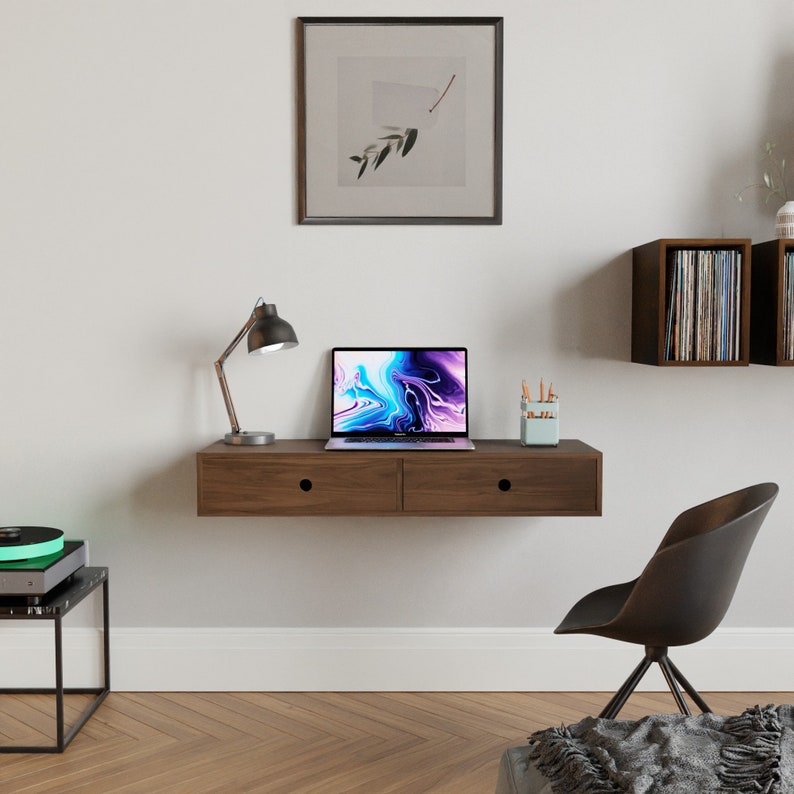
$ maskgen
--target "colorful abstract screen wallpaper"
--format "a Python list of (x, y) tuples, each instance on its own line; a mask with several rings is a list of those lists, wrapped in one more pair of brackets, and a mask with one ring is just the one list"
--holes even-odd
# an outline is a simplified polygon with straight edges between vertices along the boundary
[(466, 385), (467, 363), (464, 348), (365, 349), (335, 348), (333, 354), (332, 433), (382, 435), (423, 433), (466, 434), (468, 427)]

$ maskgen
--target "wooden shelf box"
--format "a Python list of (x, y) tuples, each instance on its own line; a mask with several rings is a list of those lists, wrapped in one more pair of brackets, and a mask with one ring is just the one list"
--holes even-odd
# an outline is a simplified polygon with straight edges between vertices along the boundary
[[(632, 299), (632, 329), (631, 362), (665, 366), (745, 366), (749, 364), (750, 330), (750, 307), (751, 241), (747, 239), (660, 239), (633, 249)], [(709, 318), (705, 322), (693, 321), (694, 335), (700, 331), (706, 341), (687, 358), (668, 349), (668, 326), (671, 315), (671, 304), (675, 281), (676, 258), (684, 252), (693, 252), (695, 259), (703, 253), (724, 252), (736, 257), (736, 273), (738, 288), (735, 297), (735, 312), (731, 313), (731, 322), (736, 321), (736, 333), (730, 337), (738, 349), (733, 353), (720, 353), (715, 346), (723, 342), (717, 341), (709, 349), (712, 326)], [(696, 312), (695, 317), (710, 317), (706, 300), (711, 295), (717, 295), (716, 287), (713, 292), (701, 290), (691, 297), (690, 306), (705, 306), (703, 313)]]
[[(785, 261), (794, 257), (794, 239), (776, 239), (753, 245), (751, 331), (750, 359), (754, 363), (781, 366), (794, 366), (794, 361), (789, 334), (794, 332), (788, 325), (794, 321), (791, 316), (792, 304), (794, 300), (794, 279), (790, 270), (788, 280), (785, 273), (787, 267), (794, 267)], [(787, 284), (788, 295), (785, 288)], [(786, 317), (788, 311), (788, 324)]]

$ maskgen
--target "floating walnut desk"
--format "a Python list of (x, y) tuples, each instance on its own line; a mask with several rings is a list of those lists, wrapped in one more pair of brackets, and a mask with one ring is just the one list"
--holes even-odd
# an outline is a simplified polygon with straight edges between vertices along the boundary
[(231, 446), (218, 441), (197, 454), (198, 516), (389, 516), (393, 515), (420, 516), (601, 516), (602, 453), (578, 440), (560, 440), (558, 447), (524, 447), (516, 440), (475, 440), (475, 451), (324, 451), (325, 440), (281, 440), (270, 446)]

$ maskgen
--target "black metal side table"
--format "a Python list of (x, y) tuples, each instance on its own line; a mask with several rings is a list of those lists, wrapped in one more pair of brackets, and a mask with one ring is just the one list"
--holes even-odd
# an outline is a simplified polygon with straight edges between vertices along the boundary
[[(35, 605), (20, 600), (7, 602), (0, 598), (0, 620), (51, 620), (54, 625), (55, 659), (55, 688), (0, 688), (0, 694), (44, 694), (55, 695), (56, 719), (56, 739), (54, 745), (0, 745), (0, 753), (62, 753), (110, 692), (110, 653), (108, 583), (109, 576), (108, 567), (83, 567), (75, 572), (67, 583), (57, 588)], [(101, 687), (91, 688), (65, 688), (63, 678), (62, 618), (100, 586), (102, 587), (103, 655), (103, 683)], [(96, 696), (82, 712), (76, 722), (67, 732), (64, 722), (64, 696), (72, 694), (92, 694)]]

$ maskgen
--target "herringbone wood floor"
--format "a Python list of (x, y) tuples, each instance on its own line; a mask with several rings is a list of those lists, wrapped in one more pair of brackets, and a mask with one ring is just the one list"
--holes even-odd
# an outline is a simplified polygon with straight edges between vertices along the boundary
[[(423, 794), (489, 794), (494, 791), (500, 754), (508, 747), (524, 744), (529, 732), (599, 712), (609, 695), (600, 693), (130, 693), (112, 692), (63, 755), (11, 754), (0, 756), (0, 790), (1, 794), (90, 792), (97, 793), (193, 794), (259, 792), (270, 794)], [(0, 699), (0, 744), (52, 744), (55, 711), (51, 697), (3, 695)], [(704, 695), (717, 713), (733, 714), (757, 703), (791, 703), (794, 693), (722, 693)], [(658, 693), (635, 693), (620, 716), (625, 719), (676, 710), (670, 695)], [(82, 707), (81, 696), (70, 696), (67, 723)]]

